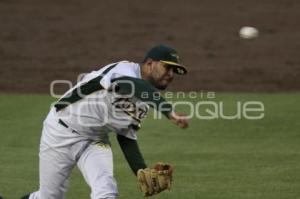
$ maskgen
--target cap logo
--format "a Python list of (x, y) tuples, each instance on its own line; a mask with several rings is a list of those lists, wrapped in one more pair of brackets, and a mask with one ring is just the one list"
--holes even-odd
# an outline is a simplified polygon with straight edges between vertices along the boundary
[(184, 70), (180, 68), (177, 68), (177, 73), (180, 74), (184, 74)]
[(176, 54), (169, 54), (176, 59), (178, 61), (179, 60), (179, 56)]

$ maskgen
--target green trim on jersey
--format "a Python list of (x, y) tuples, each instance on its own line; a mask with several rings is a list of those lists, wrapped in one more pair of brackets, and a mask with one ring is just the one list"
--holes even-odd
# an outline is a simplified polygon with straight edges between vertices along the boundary
[(69, 94), (65, 97), (62, 98), (54, 105), (56, 109), (56, 111), (58, 111), (66, 107), (71, 104), (76, 102), (80, 100), (84, 97), (96, 91), (98, 91), (104, 89), (100, 83), (100, 82), (104, 75), (108, 73), (111, 69), (115, 67), (118, 63), (116, 63), (109, 67), (101, 73), (102, 74), (92, 79), (86, 83), (74, 89), (71, 94)]
[[(173, 108), (171, 104), (166, 101), (160, 94), (149, 82), (142, 79), (127, 76), (123, 76), (123, 77), (113, 79), (112, 82), (116, 82), (115, 92), (116, 92), (121, 95), (128, 95), (132, 94), (137, 98), (148, 104), (165, 115), (167, 117), (170, 112), (172, 112)], [(134, 86), (132, 89), (132, 85), (128, 83), (125, 82), (127, 81), (131, 82)], [(159, 96), (157, 95), (155, 94), (159, 94)], [(152, 105), (154, 104), (155, 106)]]

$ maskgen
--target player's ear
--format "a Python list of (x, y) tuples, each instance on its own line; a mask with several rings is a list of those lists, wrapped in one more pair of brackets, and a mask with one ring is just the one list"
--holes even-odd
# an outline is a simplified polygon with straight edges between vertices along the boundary
[(152, 65), (153, 61), (153, 59), (149, 58), (147, 58), (145, 62), (145, 65), (150, 65), (148, 66)]
[(154, 66), (154, 62), (155, 62), (153, 59), (149, 58), (147, 58), (147, 61), (146, 59), (145, 64), (150, 71), (152, 71)]

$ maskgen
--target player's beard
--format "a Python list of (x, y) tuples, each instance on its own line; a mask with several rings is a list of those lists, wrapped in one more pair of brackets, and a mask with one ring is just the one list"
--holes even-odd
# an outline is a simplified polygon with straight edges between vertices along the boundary
[(166, 89), (168, 85), (157, 85), (156, 88), (160, 90), (165, 90)]
[[(172, 82), (173, 78), (171, 78), (168, 80), (166, 80), (162, 78), (158, 80), (155, 80), (152, 76), (149, 80), (150, 83), (156, 88), (160, 90), (165, 90), (171, 82)], [(167, 81), (167, 83), (163, 84), (160, 82), (164, 82), (162, 81)]]

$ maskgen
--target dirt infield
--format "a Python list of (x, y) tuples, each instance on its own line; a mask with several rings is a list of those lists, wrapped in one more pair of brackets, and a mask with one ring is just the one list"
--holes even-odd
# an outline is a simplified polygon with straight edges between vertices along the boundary
[[(247, 91), (300, 91), (300, 3), (296, 0), (267, 0), (255, 1), (245, 0), (241, 1), (235, 0), (194, 0), (190, 1), (172, 0), (160, 1), (156, 0), (148, 1), (137, 0), (129, 1), (108, 1), (94, 0), (88, 1), (72, 0), (53, 0), (49, 1), (31, 0), (26, 1), (12, 0), (0, 0), (0, 92), (49, 92), (49, 83), (55, 79), (65, 79), (75, 81), (79, 73), (86, 72), (112, 62), (123, 60), (141, 61), (145, 53), (153, 44), (162, 43), (171, 45), (177, 48), (181, 54), (182, 61), (186, 64), (190, 71), (188, 76), (178, 78), (172, 86), (171, 90)], [(251, 25), (257, 27), (260, 31), (260, 35), (257, 39), (250, 41), (240, 39), (237, 34), (240, 27), (245, 25)]]

